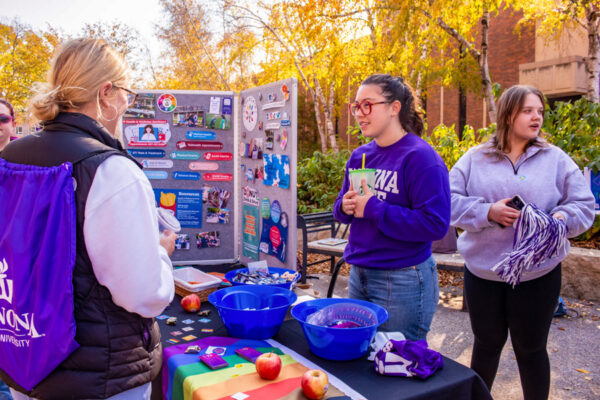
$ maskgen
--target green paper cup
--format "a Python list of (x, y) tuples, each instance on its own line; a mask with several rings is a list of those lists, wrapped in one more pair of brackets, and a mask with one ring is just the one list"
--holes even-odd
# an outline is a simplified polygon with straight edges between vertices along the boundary
[(366, 180), (367, 185), (372, 192), (374, 192), (375, 182), (375, 177), (376, 169), (356, 169), (349, 172), (350, 179), (352, 183), (354, 190), (358, 192), (359, 196), (364, 194), (361, 183), (362, 179)]

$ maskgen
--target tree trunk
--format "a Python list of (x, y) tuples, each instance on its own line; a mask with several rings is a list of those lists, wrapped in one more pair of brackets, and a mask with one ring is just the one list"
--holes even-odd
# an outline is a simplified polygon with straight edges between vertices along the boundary
[(492, 84), (489, 72), (488, 63), (488, 41), (489, 19), (489, 12), (485, 9), (481, 20), (482, 39), (480, 57), (479, 61), (482, 86), (488, 109), (488, 112), (490, 123), (495, 123), (497, 115), (495, 100), (493, 93)]
[(599, 54), (600, 47), (599, 43), (598, 28), (599, 16), (593, 5), (589, 4), (585, 10), (588, 39), (588, 54), (585, 63), (587, 78), (587, 89), (586, 98), (592, 102), (599, 102), (599, 64)]
[(334, 83), (331, 81), (330, 86), (329, 100), (326, 104), (324, 101), (324, 109), (326, 128), (327, 135), (329, 140), (329, 144), (332, 151), (336, 153), (339, 151), (337, 143), (336, 133), (334, 128), (333, 119), (334, 111), (335, 97)]
[(325, 130), (323, 125), (323, 121), (321, 113), (321, 104), (325, 105), (325, 101), (320, 84), (317, 78), (313, 77), (315, 88), (314, 93), (312, 90), (313, 96), (314, 106), (315, 112), (315, 116), (317, 123), (319, 137), (321, 144), (321, 149), (322, 153), (327, 153), (327, 143)]

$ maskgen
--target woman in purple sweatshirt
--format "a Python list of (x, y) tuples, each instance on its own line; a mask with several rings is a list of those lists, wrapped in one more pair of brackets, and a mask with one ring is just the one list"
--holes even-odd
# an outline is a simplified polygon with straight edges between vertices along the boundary
[(559, 148), (549, 144), (540, 137), (544, 114), (544, 100), (541, 91), (529, 86), (513, 86), (503, 93), (498, 102), (497, 131), (490, 141), (470, 149), (456, 164), (450, 172), (452, 195), (452, 225), (464, 230), (458, 241), (458, 249), (466, 261), (464, 281), (465, 292), (474, 338), (471, 366), (483, 379), (491, 390), (501, 356), (509, 331), (517, 362), (525, 400), (548, 398), (550, 383), (550, 366), (546, 347), (549, 330), (561, 286), (561, 261), (568, 255), (568, 247), (551, 258), (522, 272), (519, 285), (513, 286), (505, 282), (491, 269), (512, 251), (515, 231), (512, 225), (521, 214), (506, 204), (514, 195), (518, 195), (527, 203), (533, 203), (542, 210), (567, 224), (568, 237), (578, 236), (589, 228), (594, 220), (594, 197), (578, 166)]
[[(349, 241), (344, 253), (345, 261), (352, 265), (349, 284), (349, 297), (373, 302), (386, 308), (390, 315), (388, 320), (380, 329), (384, 331), (400, 331), (410, 340), (426, 339), (438, 300), (438, 288), (437, 269), (431, 253), (431, 242), (442, 238), (447, 233), (450, 216), (450, 197), (447, 167), (439, 156), (420, 136), (423, 130), (423, 122), (417, 110), (411, 89), (402, 79), (386, 75), (372, 75), (362, 82), (355, 99), (349, 106), (364, 136), (375, 140), (354, 150), (347, 163), (343, 185), (334, 206), (334, 216), (340, 222), (351, 225)], [(359, 195), (356, 188), (351, 186), (349, 171), (362, 167), (363, 154), (366, 168), (376, 169), (375, 187), (372, 191), (362, 180), (364, 195)]]

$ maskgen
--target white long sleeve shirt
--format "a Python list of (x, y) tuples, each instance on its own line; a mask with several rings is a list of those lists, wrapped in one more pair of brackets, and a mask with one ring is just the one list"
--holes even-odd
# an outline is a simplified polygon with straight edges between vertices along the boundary
[(85, 242), (95, 275), (99, 283), (108, 288), (115, 303), (128, 311), (148, 318), (159, 315), (172, 300), (174, 295), (174, 286), (172, 265), (166, 250), (159, 243), (159, 233), (154, 194), (149, 181), (140, 169), (130, 160), (121, 156), (110, 156), (98, 167), (88, 195), (85, 212), (84, 233)]

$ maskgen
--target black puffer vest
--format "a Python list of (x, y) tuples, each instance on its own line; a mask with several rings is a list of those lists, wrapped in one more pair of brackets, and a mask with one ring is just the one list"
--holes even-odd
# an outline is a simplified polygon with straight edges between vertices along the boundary
[(9, 144), (1, 154), (2, 158), (13, 163), (41, 166), (55, 166), (67, 161), (74, 163), (73, 175), (76, 182), (77, 232), (77, 256), (73, 274), (74, 296), (74, 314), (77, 328), (75, 339), (81, 346), (30, 392), (19, 386), (0, 370), (0, 377), (10, 386), (32, 397), (43, 399), (103, 399), (152, 381), (158, 374), (161, 368), (162, 350), (158, 326), (155, 321), (129, 312), (115, 304), (108, 289), (97, 282), (86, 248), (83, 233), (86, 200), (97, 169), (107, 157), (117, 154), (132, 159), (117, 140), (112, 138), (104, 128), (94, 120), (82, 114), (70, 113), (61, 113), (53, 120), (46, 123), (41, 133), (25, 137)]

